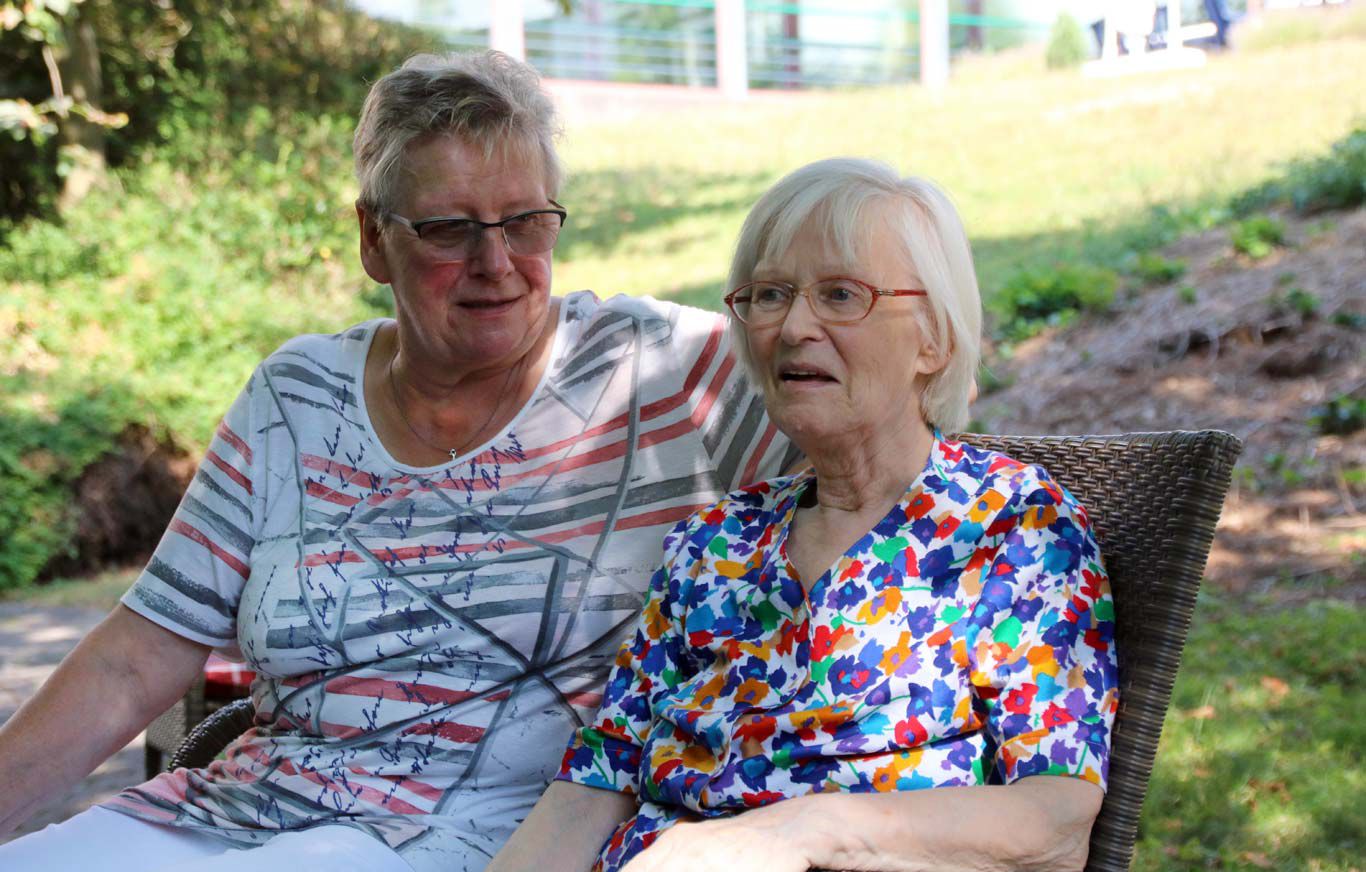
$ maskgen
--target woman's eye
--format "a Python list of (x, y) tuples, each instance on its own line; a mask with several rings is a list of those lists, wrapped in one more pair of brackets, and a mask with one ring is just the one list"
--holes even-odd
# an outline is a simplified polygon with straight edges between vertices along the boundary
[(861, 299), (863, 295), (857, 287), (848, 284), (834, 283), (820, 288), (818, 292), (820, 297), (827, 303), (841, 305), (852, 303)]
[(789, 293), (785, 288), (775, 285), (764, 285), (753, 288), (751, 294), (752, 302), (757, 305), (776, 305), (786, 303), (789, 297)]
[(422, 235), (422, 239), (435, 244), (459, 244), (470, 237), (474, 223), (470, 221), (460, 220), (437, 222), (426, 226)]

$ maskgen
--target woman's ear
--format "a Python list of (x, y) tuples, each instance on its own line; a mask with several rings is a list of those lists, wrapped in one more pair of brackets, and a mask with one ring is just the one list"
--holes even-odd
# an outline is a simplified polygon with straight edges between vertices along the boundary
[(379, 284), (390, 284), (391, 278), (385, 251), (385, 241), (379, 218), (358, 201), (355, 205), (360, 230), (360, 254), (362, 265), (369, 276)]
[(920, 375), (930, 376), (943, 370), (948, 364), (952, 354), (952, 337), (948, 331), (939, 331), (932, 314), (926, 314), (919, 319), (921, 324), (921, 341), (915, 363), (915, 372)]

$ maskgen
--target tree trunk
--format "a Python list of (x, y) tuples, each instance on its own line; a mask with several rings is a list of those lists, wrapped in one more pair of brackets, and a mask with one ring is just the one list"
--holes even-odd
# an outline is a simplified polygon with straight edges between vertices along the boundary
[[(103, 182), (106, 172), (104, 127), (73, 112), (61, 120), (57, 137), (61, 161), (67, 170), (58, 203), (59, 209), (65, 210), (79, 203), (93, 187)], [(67, 45), (57, 59), (65, 92), (75, 103), (98, 108), (102, 102), (102, 78), (98, 47), (94, 27), (83, 10), (84, 4), (72, 4), (65, 22)]]

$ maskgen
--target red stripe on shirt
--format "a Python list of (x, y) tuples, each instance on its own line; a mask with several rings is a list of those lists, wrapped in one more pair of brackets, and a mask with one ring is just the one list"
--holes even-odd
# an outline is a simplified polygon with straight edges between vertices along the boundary
[(211, 449), (206, 454), (206, 458), (221, 470), (231, 479), (243, 488), (248, 494), (252, 494), (253, 490), (250, 480), (243, 474), (229, 464)]
[(244, 579), (249, 577), (250, 573), (249, 567), (240, 560), (220, 547), (199, 530), (178, 518), (174, 518), (168, 526), (168, 530), (178, 533), (205, 547), (212, 554), (239, 574)]
[(451, 722), (438, 723), (432, 722), (424, 722), (412, 726), (402, 731), (401, 735), (436, 735), (448, 741), (462, 743), (477, 743), (487, 731), (482, 727)]
[(215, 435), (233, 448), (248, 464), (252, 463), (253, 453), (247, 443), (243, 440), (228, 427), (225, 422), (220, 422)]

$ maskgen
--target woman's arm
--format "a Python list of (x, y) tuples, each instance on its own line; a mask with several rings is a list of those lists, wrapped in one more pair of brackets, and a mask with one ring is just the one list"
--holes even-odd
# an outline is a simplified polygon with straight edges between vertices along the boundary
[(529, 815), (487, 867), (486, 872), (535, 872), (589, 870), (596, 860), (603, 845), (621, 822), (630, 817), (637, 810), (634, 796), (610, 790), (588, 787), (572, 782), (556, 781), (551, 783)]
[(1057, 776), (1032, 776), (1006, 786), (950, 787), (894, 793), (820, 793), (780, 802), (724, 819), (673, 826), (627, 867), (627, 872), (666, 872), (689, 869), (722, 868), (743, 872), (804, 872), (808, 869), (863, 870), (882, 872), (989, 872), (993, 870), (1045, 870), (1055, 872), (1084, 869), (1090, 830), (1104, 796), (1100, 787), (1081, 779)]
[(50, 799), (70, 787), (130, 741), (156, 717), (182, 696), (202, 669), (211, 647), (179, 636), (120, 605), (80, 642), (36, 693), (0, 729), (0, 836), (9, 832)]

